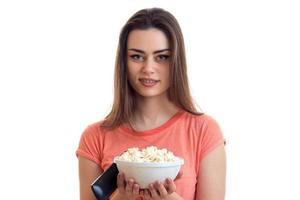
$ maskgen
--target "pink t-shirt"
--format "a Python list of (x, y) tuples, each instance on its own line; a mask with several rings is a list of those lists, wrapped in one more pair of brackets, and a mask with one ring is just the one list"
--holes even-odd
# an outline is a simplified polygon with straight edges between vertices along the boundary
[(133, 147), (144, 148), (148, 146), (155, 146), (159, 148), (166, 148), (177, 156), (184, 158), (184, 164), (181, 169), (182, 175), (181, 177), (175, 180), (176, 188), (176, 193), (177, 193), (186, 200), (190, 200), (195, 199), (197, 179), (201, 161), (206, 155), (219, 145), (224, 144), (225, 141), (218, 123), (211, 117), (205, 114), (201, 115), (194, 115), (184, 111), (180, 111), (174, 115), (174, 116), (161, 126), (153, 129), (141, 132), (137, 132), (123, 125), (111, 131), (102, 132), (100, 128), (101, 122), (97, 122), (87, 127), (83, 133), (80, 140), (79, 146), (76, 152), (76, 156), (82, 156), (93, 161), (99, 165), (101, 169), (106, 170), (112, 163), (114, 157), (121, 154), (129, 148)]

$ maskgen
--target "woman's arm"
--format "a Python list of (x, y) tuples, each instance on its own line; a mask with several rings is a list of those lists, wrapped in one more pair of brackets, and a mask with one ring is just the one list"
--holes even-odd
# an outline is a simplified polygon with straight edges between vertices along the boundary
[(198, 176), (196, 194), (197, 200), (224, 200), (225, 196), (226, 169), (226, 158), (224, 144), (220, 145), (202, 159)]
[(96, 200), (96, 199), (91, 189), (91, 183), (103, 172), (97, 164), (83, 157), (79, 156), (78, 158), (79, 162), (79, 169), (80, 189), (80, 200)]

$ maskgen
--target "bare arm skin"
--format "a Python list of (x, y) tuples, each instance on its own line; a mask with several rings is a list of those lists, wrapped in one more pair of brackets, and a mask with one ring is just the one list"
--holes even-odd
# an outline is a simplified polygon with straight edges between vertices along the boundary
[(219, 146), (203, 158), (201, 162), (198, 178), (197, 190), (196, 199), (199, 200), (224, 200), (225, 198), (225, 193), (226, 171), (226, 158), (224, 145), (219, 145)]
[(96, 199), (91, 189), (91, 184), (103, 171), (97, 164), (83, 157), (78, 156), (79, 164), (79, 169), (80, 189), (80, 200), (96, 200)]

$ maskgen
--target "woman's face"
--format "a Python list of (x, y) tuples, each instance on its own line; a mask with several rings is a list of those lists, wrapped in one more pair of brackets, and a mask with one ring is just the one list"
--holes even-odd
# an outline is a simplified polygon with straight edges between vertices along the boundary
[(170, 85), (169, 78), (170, 61), (171, 53), (168, 40), (166, 36), (163, 32), (158, 29), (154, 28), (149, 28), (151, 29), (141, 30), (137, 29), (130, 32), (128, 39), (127, 48), (127, 66), (128, 78), (131, 85), (138, 94), (144, 97), (167, 96), (167, 91)]

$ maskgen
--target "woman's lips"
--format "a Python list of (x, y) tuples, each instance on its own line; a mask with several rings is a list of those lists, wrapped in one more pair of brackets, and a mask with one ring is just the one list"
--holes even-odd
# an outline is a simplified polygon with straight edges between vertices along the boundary
[(152, 87), (156, 85), (159, 81), (159, 80), (150, 79), (142, 78), (140, 79), (139, 80), (143, 86), (148, 87)]

